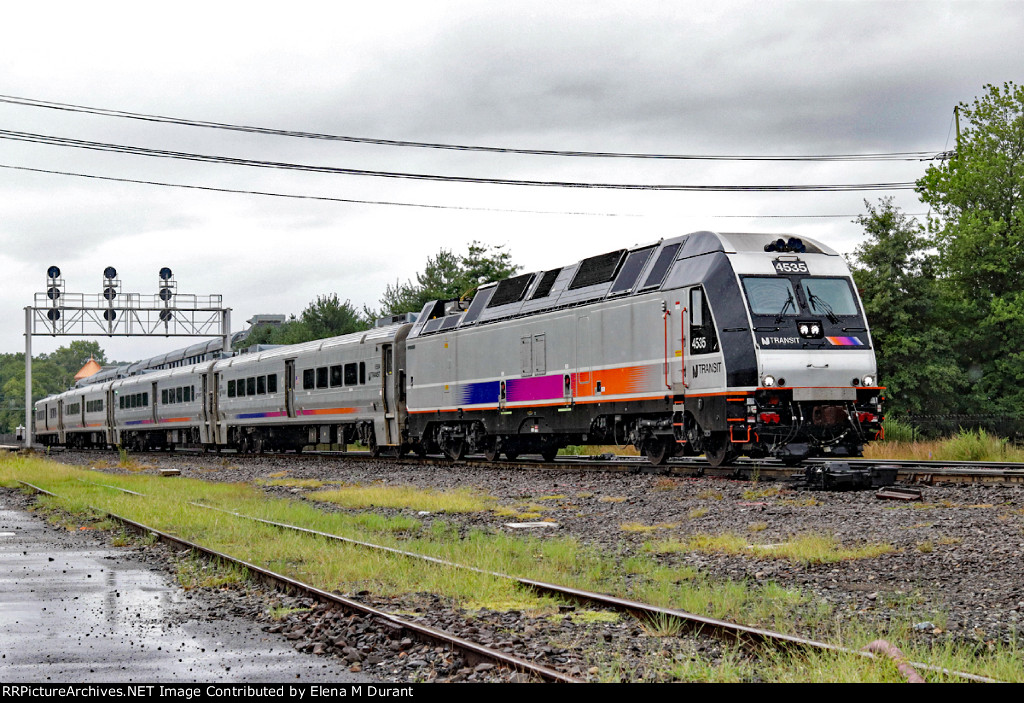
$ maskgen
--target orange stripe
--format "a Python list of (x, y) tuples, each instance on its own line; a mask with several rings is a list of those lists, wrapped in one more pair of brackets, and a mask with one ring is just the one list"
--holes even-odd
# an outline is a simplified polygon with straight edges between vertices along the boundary
[(358, 408), (351, 407), (349, 408), (340, 408), (318, 409), (298, 409), (301, 411), (301, 415), (313, 415), (336, 414), (349, 414), (359, 412)]

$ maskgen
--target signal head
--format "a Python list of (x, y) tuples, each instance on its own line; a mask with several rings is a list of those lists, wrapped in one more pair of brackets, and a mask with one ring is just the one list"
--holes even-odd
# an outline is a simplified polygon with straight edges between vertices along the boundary
[(159, 271), (159, 276), (161, 280), (168, 280), (174, 275), (169, 267), (162, 267)]
[(104, 269), (103, 275), (105, 279), (110, 280), (117, 278), (117, 272), (115, 268), (111, 266), (109, 266)]
[(56, 279), (60, 277), (61, 271), (59, 267), (55, 266), (50, 266), (47, 270), (47, 277), (50, 279)]

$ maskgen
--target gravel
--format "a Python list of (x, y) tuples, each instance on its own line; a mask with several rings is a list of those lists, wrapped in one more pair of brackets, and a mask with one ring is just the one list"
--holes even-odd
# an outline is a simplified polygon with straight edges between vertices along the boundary
[[(289, 479), (311, 478), (355, 484), (382, 482), (443, 490), (471, 486), (509, 506), (528, 501), (543, 508), (542, 519), (556, 521), (557, 529), (531, 530), (537, 536), (572, 536), (612, 554), (638, 552), (649, 540), (735, 533), (760, 544), (781, 542), (797, 534), (829, 534), (845, 546), (888, 543), (894, 550), (877, 557), (811, 564), (767, 557), (687, 551), (664, 556), (666, 564), (696, 568), (711, 578), (773, 583), (801, 590), (833, 608), (836, 618), (879, 623), (910, 623), (914, 632), (925, 639), (951, 638), (980, 645), (1020, 637), (1020, 622), (1024, 605), (1024, 488), (1011, 485), (940, 485), (924, 487), (924, 504), (877, 500), (873, 491), (830, 492), (793, 489), (786, 484), (592, 471), (400, 464), (384, 459), (246, 457), (185, 454), (146, 454), (133, 457), (153, 470), (177, 467), (185, 477), (227, 482), (253, 481), (286, 471)], [(656, 637), (634, 621), (594, 622), (569, 611), (562, 618), (532, 617), (528, 614), (484, 611), (468, 616), (432, 593), (385, 598), (363, 593), (360, 599), (445, 629), (592, 680), (662, 680), (683, 677), (687, 666), (717, 666), (725, 655), (719, 642), (698, 636), (675, 638)], [(379, 633), (374, 625), (330, 609), (255, 590), (243, 594), (236, 590), (216, 592), (209, 608), (234, 608), (266, 621), (268, 630), (293, 639), (296, 649), (343, 659), (356, 671), (364, 670), (394, 681), (516, 680), (516, 675), (468, 663), (444, 650), (412, 641), (400, 633)], [(508, 532), (510, 519), (487, 512), (464, 515), (421, 515), (416, 510), (377, 510), (416, 517), (427, 526), (436, 518), (467, 532), (469, 528)], [(116, 465), (116, 454), (66, 452), (50, 458), (89, 467), (102, 459)], [(308, 608), (274, 621), (268, 614), (271, 606)], [(303, 488), (276, 487), (267, 492), (293, 497), (305, 494)]]

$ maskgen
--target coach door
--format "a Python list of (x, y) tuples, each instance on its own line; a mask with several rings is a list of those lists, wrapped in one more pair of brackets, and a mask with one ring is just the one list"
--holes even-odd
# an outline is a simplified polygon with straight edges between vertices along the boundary
[(393, 344), (382, 344), (382, 371), (381, 378), (382, 386), (381, 395), (383, 406), (383, 442), (377, 440), (380, 445), (393, 445), (397, 443), (396, 439), (398, 435), (396, 407), (394, 391), (395, 386), (394, 363), (394, 355)]
[(204, 444), (209, 444), (213, 443), (213, 428), (211, 420), (215, 417), (215, 394), (211, 391), (209, 381), (209, 373), (201, 373), (201, 398), (200, 423), (201, 431), (200, 442)]
[(105, 402), (107, 422), (107, 443), (113, 445), (118, 444), (117, 432), (115, 424), (115, 403), (116, 397), (114, 389), (110, 388), (107, 392)]
[(296, 381), (295, 366), (295, 359), (290, 359), (285, 361), (285, 401), (287, 418), (295, 418), (295, 385)]

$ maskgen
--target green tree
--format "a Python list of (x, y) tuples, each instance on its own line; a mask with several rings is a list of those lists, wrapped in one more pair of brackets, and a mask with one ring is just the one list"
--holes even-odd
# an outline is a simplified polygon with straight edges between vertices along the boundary
[(429, 257), (422, 273), (416, 273), (415, 282), (411, 279), (403, 283), (399, 281), (387, 287), (380, 301), (383, 315), (391, 315), (406, 312), (419, 312), (425, 303), (439, 299), (470, 298), (478, 285), (514, 276), (520, 268), (512, 263), (510, 254), (501, 246), (491, 247), (474, 240), (469, 244), (465, 255), (459, 255), (442, 248), (435, 256)]
[[(42, 354), (33, 358), (32, 371), (32, 396), (33, 402), (47, 395), (65, 391), (74, 384), (74, 376), (91, 356), (101, 365), (106, 363), (106, 356), (97, 342), (78, 340), (65, 347), (61, 347), (50, 354)], [(24, 423), (25, 366), (23, 353), (0, 355), (0, 432), (11, 432), (18, 425)]]
[(960, 113), (965, 123), (954, 157), (930, 168), (917, 184), (918, 193), (936, 214), (928, 225), (937, 245), (939, 272), (947, 279), (954, 304), (946, 328), (952, 330), (966, 354), (965, 367), (972, 384), (973, 399), (978, 407), (1005, 412), (1019, 412), (1024, 402), (1024, 295), (1021, 291), (1020, 277), (1024, 267), (1024, 88), (1008, 82), (1002, 86), (986, 85), (986, 93), (969, 104), (960, 103)]
[(312, 339), (317, 339), (342, 335), (364, 330), (370, 328), (370, 322), (362, 318), (348, 299), (343, 303), (339, 301), (337, 294), (319, 296), (305, 308), (300, 317), (300, 321), (306, 328)]
[(890, 411), (897, 413), (926, 414), (949, 412), (960, 403), (963, 379), (953, 341), (943, 323), (948, 313), (942, 282), (935, 275), (935, 255), (929, 252), (931, 245), (921, 225), (894, 206), (892, 198), (884, 198), (876, 207), (865, 201), (867, 212), (855, 221), (864, 228), (868, 240), (856, 249), (853, 272), (872, 331), (881, 383), (886, 386)]

